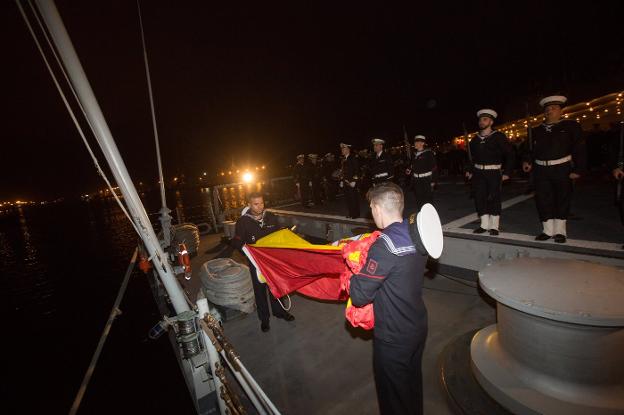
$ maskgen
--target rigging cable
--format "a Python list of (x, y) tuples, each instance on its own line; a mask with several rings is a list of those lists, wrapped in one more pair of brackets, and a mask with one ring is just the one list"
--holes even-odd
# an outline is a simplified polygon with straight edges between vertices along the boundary
[(94, 371), (105, 342), (112, 326), (117, 316), (121, 314), (121, 310), (119, 308), (127, 287), (129, 279), (135, 266), (138, 250), (138, 248), (135, 248), (124, 278), (121, 285), (105, 326), (91, 360), (89, 365), (86, 371), (81, 384), (69, 412), (70, 415), (75, 415), (78, 410)]
[[(98, 173), (103, 179), (123, 212), (130, 221), (133, 227), (139, 236), (141, 235), (134, 221), (117, 195), (107, 177), (101, 168), (95, 155), (92, 150), (80, 125), (52, 69), (37, 37), (19, 0), (15, 0), (22, 16), (30, 32), (59, 93), (89, 153), (92, 158)], [(93, 134), (93, 129), (77, 96), (54, 49), (44, 28), (42, 23), (37, 14), (32, 3), (28, 0), (28, 2), (45, 37), (70, 88), (77, 102), (79, 107), (84, 115)]]
[(137, 5), (143, 51), (149, 98), (151, 111), (155, 142), (157, 160), (160, 182), (162, 207), (166, 209), (165, 189), (160, 150), (154, 103), (151, 80), (145, 38), (140, 4), (139, 0), (136, 0)]

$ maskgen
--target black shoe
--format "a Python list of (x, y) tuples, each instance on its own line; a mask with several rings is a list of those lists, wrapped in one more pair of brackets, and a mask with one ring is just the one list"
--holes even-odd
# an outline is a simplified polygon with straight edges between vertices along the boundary
[(481, 234), (487, 232), (487, 230), (481, 227), (476, 228), (478, 229), (473, 230), (473, 233), (477, 234)]
[(499, 234), (499, 230), (495, 229), (490, 229), (489, 232), (490, 235), (493, 236), (498, 236)]
[(536, 242), (537, 241), (545, 241), (551, 238), (552, 237), (544, 233), (542, 233), (535, 237)]
[(268, 321), (266, 322), (262, 322), (261, 325), (261, 331), (264, 332), (268, 332), (270, 329), (270, 325)]
[(276, 318), (279, 318), (284, 320), (290, 322), (295, 320), (295, 317), (291, 314), (287, 312), (283, 315), (276, 316)]
[(560, 234), (556, 234), (554, 237), (554, 242), (557, 243), (566, 243), (567, 239), (565, 235)]

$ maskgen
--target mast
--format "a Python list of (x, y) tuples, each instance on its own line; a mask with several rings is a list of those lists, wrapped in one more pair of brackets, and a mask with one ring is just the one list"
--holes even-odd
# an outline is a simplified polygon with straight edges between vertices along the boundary
[(166, 255), (163, 251), (152, 227), (146, 212), (117, 147), (98, 103), (53, 0), (36, 0), (36, 3), (49, 31), (61, 59), (79, 99), (85, 110), (87, 118), (93, 127), (95, 137), (105, 157), (121, 191), (131, 216), (142, 239), (155, 265), (154, 268), (158, 273), (177, 314), (190, 309), (185, 299), (183, 291), (178, 282)]

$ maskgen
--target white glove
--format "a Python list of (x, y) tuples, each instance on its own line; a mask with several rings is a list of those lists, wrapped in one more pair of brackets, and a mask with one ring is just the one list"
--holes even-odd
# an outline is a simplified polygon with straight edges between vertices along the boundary
[(343, 181), (340, 181), (339, 186), (341, 188), (343, 188), (344, 184), (343, 185)]
[(354, 181), (352, 182), (350, 182), (349, 185), (351, 188), (354, 188), (356, 184), (356, 182)]
[(312, 187), (312, 181), (309, 181), (308, 185), (310, 186), (308, 187)]

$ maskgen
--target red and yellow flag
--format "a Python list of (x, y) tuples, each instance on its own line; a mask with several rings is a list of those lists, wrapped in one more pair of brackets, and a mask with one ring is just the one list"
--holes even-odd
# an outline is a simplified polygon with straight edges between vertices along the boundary
[[(357, 236), (353, 239), (343, 240), (330, 245), (320, 245), (312, 244), (287, 229), (283, 229), (258, 240), (254, 245), (244, 245), (243, 250), (256, 269), (260, 281), (267, 283), (271, 292), (277, 299), (295, 291), (306, 296), (322, 300), (346, 301), (348, 299), (349, 279), (353, 273), (358, 273), (365, 262), (368, 250), (379, 235), (379, 232)], [(371, 329), (374, 323), (372, 305), (359, 308), (349, 304), (346, 311), (346, 317), (355, 326)]]

